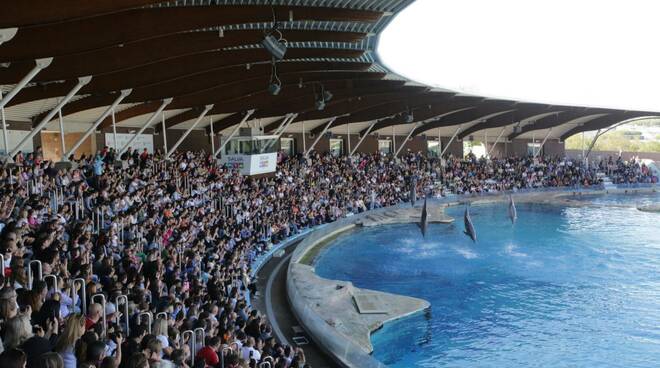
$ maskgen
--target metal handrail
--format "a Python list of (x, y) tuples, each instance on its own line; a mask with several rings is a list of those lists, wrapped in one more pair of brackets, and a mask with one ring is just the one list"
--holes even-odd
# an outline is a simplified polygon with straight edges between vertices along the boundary
[(87, 307), (86, 288), (85, 279), (83, 278), (78, 278), (73, 280), (72, 291), (72, 299), (75, 305), (75, 303), (76, 289), (75, 291), (76, 283), (80, 283), (81, 285), (81, 310), (83, 315), (87, 315)]
[(194, 329), (196, 346), (194, 347), (197, 348), (197, 347), (198, 338), (197, 340), (198, 332), (201, 332), (201, 346), (202, 348), (205, 344), (205, 329), (201, 327)]
[(115, 302), (117, 308), (118, 310), (120, 305), (121, 305), (120, 301), (123, 301), (124, 307), (124, 312), (126, 323), (126, 329), (125, 331), (126, 335), (130, 335), (129, 320), (129, 305), (128, 296), (126, 295), (120, 295), (116, 297)]
[(32, 266), (33, 264), (37, 264), (38, 268), (38, 280), (42, 280), (43, 279), (42, 268), (42, 262), (38, 260), (33, 260), (28, 263), (28, 290), (32, 290), (34, 279), (32, 272)]
[(148, 312), (142, 312), (138, 314), (138, 325), (140, 325), (142, 320), (142, 317), (146, 315), (147, 317), (148, 315), (148, 333), (151, 334), (152, 332), (153, 317), (152, 313), (147, 311)]
[(53, 280), (52, 287), (56, 292), (58, 289), (58, 280), (57, 275), (51, 274), (43, 276), (43, 279), (46, 283), (48, 289), (48, 280), (52, 278)]
[(104, 294), (96, 294), (91, 297), (91, 302), (94, 303), (96, 298), (100, 298), (101, 299), (101, 303), (103, 314), (102, 312), (103, 328), (103, 337), (104, 339), (107, 335), (107, 325), (106, 304), (106, 298)]
[[(228, 351), (232, 353), (235, 351), (231, 346), (223, 346), (221, 350), (221, 368), (224, 368), (225, 366), (225, 358), (227, 354), (225, 353)], [(233, 344), (235, 344), (234, 342)]]
[(195, 354), (196, 354), (195, 349), (195, 332), (192, 330), (185, 330), (181, 335), (183, 340), (185, 340), (186, 335), (190, 335), (188, 342), (189, 345), (191, 345), (190, 349), (191, 351), (191, 366), (194, 366)]
[(155, 315), (155, 319), (157, 320), (162, 317), (164, 319), (167, 321), (169, 318), (169, 316), (167, 312), (160, 312)]

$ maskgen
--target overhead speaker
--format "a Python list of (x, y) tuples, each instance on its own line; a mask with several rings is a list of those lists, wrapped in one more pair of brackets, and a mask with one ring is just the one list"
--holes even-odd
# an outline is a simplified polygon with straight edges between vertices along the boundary
[(267, 34), (264, 38), (261, 43), (264, 48), (277, 60), (282, 60), (287, 52), (287, 46), (285, 42), (282, 42), (271, 34)]
[(414, 121), (414, 117), (412, 113), (407, 113), (404, 118), (404, 121), (407, 123), (412, 123)]
[(315, 102), (315, 106), (318, 111), (321, 111), (325, 109), (326, 104), (324, 100), (320, 99)]

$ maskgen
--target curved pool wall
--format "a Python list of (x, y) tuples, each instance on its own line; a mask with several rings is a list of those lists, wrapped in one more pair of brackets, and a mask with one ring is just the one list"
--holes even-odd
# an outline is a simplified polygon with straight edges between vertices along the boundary
[[(326, 321), (328, 316), (316, 314), (314, 306), (324, 302), (321, 300), (312, 300), (305, 297), (298, 289), (298, 279), (309, 277), (315, 277), (320, 279), (314, 272), (312, 264), (320, 249), (334, 237), (354, 228), (368, 217), (376, 214), (382, 214), (393, 209), (410, 208), (409, 202), (386, 208), (377, 209), (341, 219), (314, 231), (298, 245), (292, 256), (288, 269), (287, 284), (287, 295), (292, 311), (301, 325), (320, 348), (326, 352), (330, 357), (343, 367), (357, 368), (386, 367), (383, 363), (374, 358), (358, 344), (339, 332)], [(625, 188), (604, 190), (600, 188), (592, 190), (556, 189), (547, 189), (535, 191), (523, 191), (513, 194), (517, 202), (559, 203), (579, 205), (580, 201), (571, 200), (583, 195), (612, 194), (623, 194), (656, 192), (655, 185), (641, 188)], [(497, 194), (462, 196), (453, 196), (446, 198), (429, 200), (429, 203), (439, 206), (456, 206), (466, 201), (479, 202), (493, 202), (507, 200), (509, 193), (495, 193)], [(415, 222), (412, 218), (406, 222)]]

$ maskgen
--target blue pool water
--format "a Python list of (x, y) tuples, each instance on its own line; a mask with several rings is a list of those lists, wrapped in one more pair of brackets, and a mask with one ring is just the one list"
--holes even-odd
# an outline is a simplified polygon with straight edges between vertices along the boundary
[[(462, 208), (451, 208), (447, 212), (458, 220), (452, 225), (431, 225), (425, 241), (416, 225), (397, 225), (360, 229), (341, 235), (317, 258), (316, 271), (322, 277), (352, 281), (356, 286), (423, 298), (431, 303), (431, 310), (387, 324), (372, 336), (375, 358), (393, 367), (660, 367), (660, 214), (640, 212), (633, 208), (582, 208), (545, 205), (518, 205), (519, 221), (512, 226), (506, 214), (506, 204), (474, 205), (471, 210), (479, 241), (475, 245), (462, 232)], [(592, 198), (607, 203), (605, 198)], [(650, 195), (651, 201), (660, 199)]]

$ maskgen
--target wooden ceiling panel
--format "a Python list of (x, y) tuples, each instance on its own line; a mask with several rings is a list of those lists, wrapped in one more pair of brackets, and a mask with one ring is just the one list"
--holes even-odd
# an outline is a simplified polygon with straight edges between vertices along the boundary
[(39, 25), (21, 29), (11, 40), (0, 47), (0, 61), (25, 60), (47, 57), (52, 57), (95, 50), (197, 29), (208, 27), (226, 26), (238, 24), (271, 22), (275, 11), (276, 19), (285, 20), (290, 19), (316, 21), (348, 21), (373, 23), (380, 19), (383, 13), (379, 12), (338, 8), (272, 6), (243, 5), (233, 7), (210, 5), (204, 6), (166, 7), (131, 9), (126, 11), (89, 18), (74, 19), (56, 23)]
[[(120, 47), (116, 46), (94, 51), (61, 56), (54, 58), (50, 66), (35, 76), (33, 82), (41, 82), (70, 79), (88, 75), (97, 76), (136, 68), (186, 56), (197, 55), (208, 55), (207, 52), (235, 46), (257, 44), (263, 37), (263, 30), (246, 30), (244, 31), (226, 31), (223, 37), (219, 37), (218, 32), (192, 32), (175, 34), (127, 44)], [(308, 31), (293, 30), (284, 32), (289, 42), (307, 42), (311, 41), (326, 42), (357, 42), (365, 37), (365, 33), (347, 32), (317, 31)], [(34, 60), (11, 62), (9, 68), (0, 68), (0, 84), (11, 84), (16, 83), (34, 67)]]

